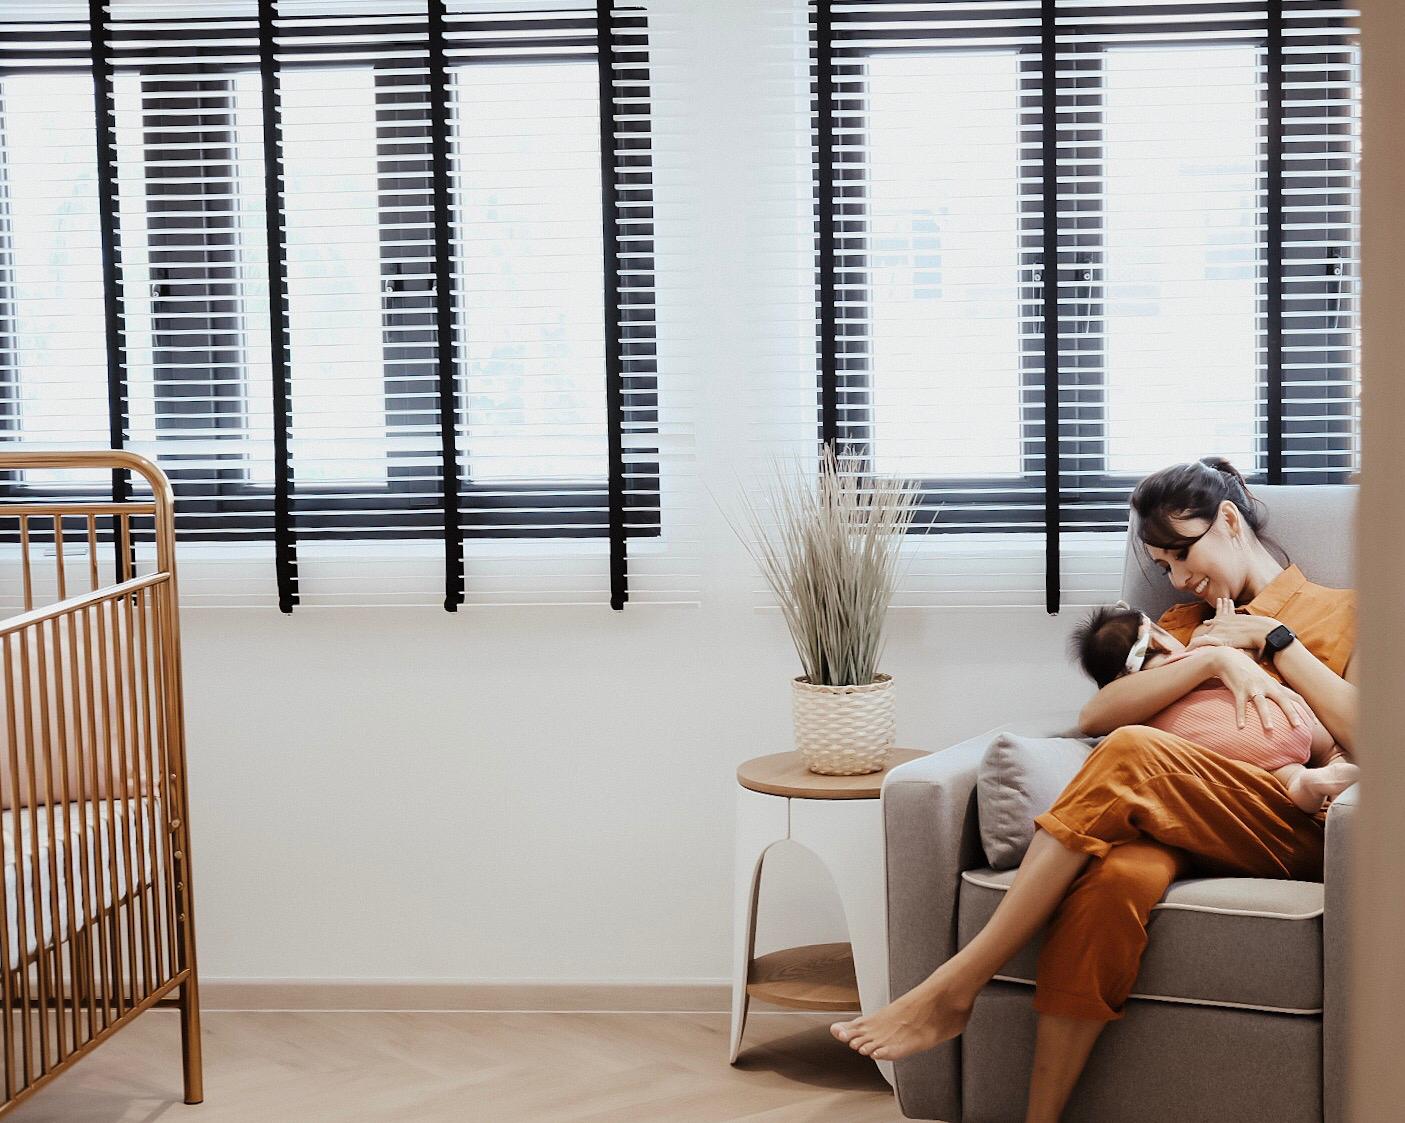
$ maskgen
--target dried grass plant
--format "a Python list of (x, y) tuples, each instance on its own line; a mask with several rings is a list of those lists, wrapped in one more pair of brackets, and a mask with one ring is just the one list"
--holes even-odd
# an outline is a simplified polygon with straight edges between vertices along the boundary
[(809, 683), (816, 685), (867, 685), (873, 683), (883, 651), (886, 614), (899, 578), (900, 547), (916, 509), (917, 490), (914, 482), (864, 474), (862, 457), (838, 454), (826, 443), (820, 459), (818, 480), (812, 479), (813, 469), (797, 460), (784, 467), (772, 458), (774, 481), (765, 508), (774, 513), (776, 526), (770, 530), (765, 510), (743, 489), (749, 531), (734, 528), (776, 595)]

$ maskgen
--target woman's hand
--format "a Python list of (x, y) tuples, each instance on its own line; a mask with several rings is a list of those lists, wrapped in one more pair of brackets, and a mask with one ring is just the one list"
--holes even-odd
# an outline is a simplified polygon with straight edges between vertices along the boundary
[(1238, 728), (1245, 728), (1247, 704), (1253, 701), (1265, 732), (1273, 730), (1272, 710), (1275, 705), (1287, 717), (1292, 728), (1296, 729), (1304, 724), (1303, 714), (1310, 711), (1302, 697), (1270, 675), (1243, 651), (1225, 646), (1217, 656), (1218, 677), (1234, 693)]
[(1268, 634), (1279, 625), (1279, 621), (1270, 617), (1236, 613), (1233, 601), (1228, 598), (1218, 598), (1216, 615), (1197, 629), (1197, 633), (1187, 646), (1191, 648), (1212, 645), (1239, 648), (1257, 656), (1262, 650)]

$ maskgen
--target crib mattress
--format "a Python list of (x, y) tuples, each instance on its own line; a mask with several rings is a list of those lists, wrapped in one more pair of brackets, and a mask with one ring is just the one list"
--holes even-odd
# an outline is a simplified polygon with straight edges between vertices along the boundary
[[(54, 928), (57, 920), (59, 942), (67, 938), (73, 920), (80, 927), (93, 915), (124, 895), (129, 885), (128, 860), (149, 885), (157, 873), (157, 839), (152, 839), (152, 825), (161, 823), (159, 802), (145, 798), (10, 809), (3, 811), (5, 917), (10, 967), (20, 960), (20, 899), (23, 895), (25, 953), (32, 956), (41, 941), (47, 946), (56, 942)], [(73, 919), (69, 915), (69, 848), (73, 870)], [(55, 816), (52, 863), (49, 822), (50, 814)]]

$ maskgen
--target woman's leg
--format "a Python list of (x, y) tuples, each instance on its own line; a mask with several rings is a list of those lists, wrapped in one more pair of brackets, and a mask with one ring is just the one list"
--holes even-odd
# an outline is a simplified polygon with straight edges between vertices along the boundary
[(991, 977), (1039, 931), (1056, 909), (1088, 860), (1087, 854), (1066, 848), (1043, 830), (1038, 830), (1010, 888), (981, 932), (917, 986), (874, 1014), (831, 1025), (832, 1034), (858, 1051), (884, 1060), (895, 1060), (932, 1047), (962, 1032), (978, 993)]
[[(834, 1035), (864, 1054), (892, 1060), (933, 1046), (962, 1032), (979, 989), (1041, 926), (1086, 862), (1082, 855), (1103, 858), (1115, 847), (1146, 837), (1190, 852), (1209, 873), (1321, 880), (1325, 813), (1309, 815), (1295, 807), (1284, 788), (1265, 770), (1220, 756), (1173, 735), (1148, 727), (1124, 727), (1105, 738), (1050, 810), (1034, 820), (1040, 828), (1015, 881), (982, 933), (914, 989), (873, 1015), (832, 1025)], [(1140, 948), (1123, 956), (1135, 978)], [(1097, 944), (1104, 939), (1096, 926), (1089, 937)]]
[(1172, 882), (1194, 872), (1190, 854), (1147, 838), (1116, 845), (1104, 858), (1093, 859), (1071, 888), (1048, 925), (1038, 960), (1034, 1006), (1039, 1015), (1034, 1061), (1030, 1077), (1027, 1123), (1057, 1120), (1068, 1100), (1099, 1034), (1108, 1022), (1122, 1017), (1121, 1009), (1134, 984), (1147, 940), (1146, 926), (1152, 909)]
[(1051, 809), (1034, 820), (1066, 846), (1100, 858), (1123, 843), (1146, 838), (1189, 852), (1207, 874), (1321, 880), (1326, 811), (1308, 813), (1296, 807), (1285, 788), (1267, 770), (1206, 750), (1170, 733), (1144, 726), (1126, 726), (1109, 735), (1097, 747)]
[(1190, 853), (1146, 838), (1114, 846), (1105, 857), (1094, 859), (1070, 889), (1049, 922), (1037, 960), (1034, 1006), (1039, 1013), (1107, 1022), (1121, 1018), (1122, 1007), (1135, 982), (1148, 940), (1147, 926), (1152, 910), (1174, 880), (1192, 875), (1193, 863)]
[(1035, 1051), (1030, 1081), (1025, 1123), (1057, 1123), (1098, 1037), (1106, 1025), (1106, 1021), (1042, 1013), (1038, 1018)]

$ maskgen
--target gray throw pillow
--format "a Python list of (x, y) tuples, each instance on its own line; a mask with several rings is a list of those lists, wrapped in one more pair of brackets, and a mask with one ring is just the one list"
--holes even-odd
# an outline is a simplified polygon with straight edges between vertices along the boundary
[(1017, 867), (1029, 847), (1035, 830), (1033, 819), (1049, 809), (1083, 764), (1098, 739), (1036, 738), (1002, 732), (993, 738), (982, 759), (978, 773), (977, 799), (982, 845), (991, 868), (1002, 869)]

